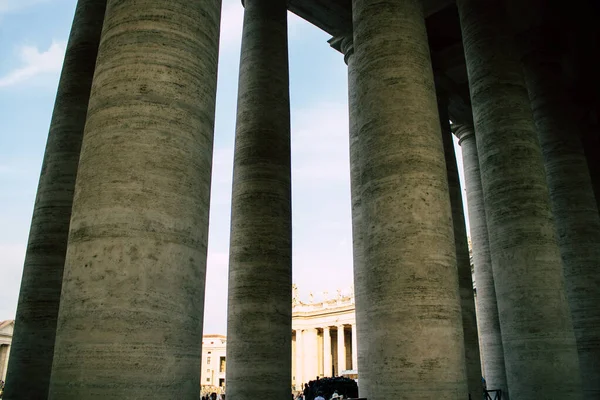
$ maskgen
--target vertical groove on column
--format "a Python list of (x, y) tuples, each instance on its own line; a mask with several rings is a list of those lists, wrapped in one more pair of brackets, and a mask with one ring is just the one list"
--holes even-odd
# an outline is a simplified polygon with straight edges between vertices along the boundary
[[(245, 7), (239, 84), (233, 184), (228, 299), (227, 396), (236, 400), (273, 399), (290, 398), (291, 352), (292, 274), (290, 121), (286, 2), (282, 0), (245, 0)], [(306, 348), (306, 336), (300, 348)], [(299, 370), (297, 376), (304, 376)]]
[(575, 341), (564, 285), (561, 262), (551, 213), (542, 157), (520, 63), (513, 48), (512, 39), (507, 31), (503, 0), (457, 0), (462, 30), (477, 140), (494, 278), (510, 396), (514, 399), (546, 398), (551, 399), (581, 399), (581, 386)]
[(470, 260), (463, 207), (461, 187), (453, 142), (453, 135), (450, 128), (450, 124), (446, 99), (440, 99), (439, 110), (441, 129), (448, 180), (449, 192), (453, 221), (457, 263), (458, 274), (465, 348), (465, 358), (469, 392), (472, 399), (480, 399), (483, 395), (481, 360), (479, 348), (479, 341)]
[(50, 399), (137, 398), (198, 399), (211, 171), (221, 1), (217, 0), (194, 2), (182, 0), (108, 0), (107, 8), (90, 100), (74, 199), (50, 387)]
[(468, 209), (477, 295), (477, 301), (479, 334), (483, 356), (483, 362), (487, 387), (489, 390), (501, 389), (503, 398), (508, 399), (508, 387), (506, 381), (506, 377), (502, 339), (493, 276), (489, 245), (482, 186), (475, 136), (473, 126), (465, 124), (466, 125), (452, 126), (462, 148), (463, 164), (467, 197)]
[[(537, 28), (527, 33), (529, 46), (523, 59), (524, 69), (534, 116), (545, 161), (546, 174), (564, 269), (565, 280), (577, 343), (585, 398), (600, 398), (600, 218), (574, 112), (566, 94), (559, 55), (555, 47), (559, 41), (547, 35), (550, 29)], [(559, 22), (553, 20), (552, 29)]]
[(467, 398), (467, 392), (462, 325), (451, 211), (435, 90), (422, 6), (419, 0), (398, 1), (353, 0), (353, 9), (355, 86), (357, 103), (360, 107), (356, 122), (360, 160), (363, 242), (363, 261), (358, 267), (363, 270), (355, 274), (362, 278), (356, 282), (357, 316), (363, 368), (361, 372), (361, 396), (374, 400), (387, 399), (450, 399)]
[(35, 203), (24, 266), (16, 318), (4, 399), (47, 399), (54, 348), (56, 329), (72, 205), (78, 164), (90, 93), (106, 5), (106, 0), (79, 0), (76, 8), (54, 107)]

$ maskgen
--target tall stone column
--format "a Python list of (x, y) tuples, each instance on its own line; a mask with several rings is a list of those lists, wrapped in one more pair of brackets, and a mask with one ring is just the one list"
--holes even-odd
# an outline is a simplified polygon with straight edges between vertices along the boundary
[(10, 358), (4, 399), (26, 398), (31, 399), (47, 399), (53, 357), (57, 322), (73, 197), (82, 140), (92, 82), (106, 5), (106, 0), (79, 0), (76, 8), (52, 116), (33, 214), (23, 271)]
[(298, 390), (303, 390), (304, 377), (303, 373), (304, 365), (304, 344), (303, 331), (297, 328), (296, 333), (296, 377), (295, 382), (296, 380), (296, 386)]
[(352, 324), (352, 343), (351, 341), (352, 347), (352, 369), (356, 371), (358, 370), (357, 358), (357, 341), (356, 328), (356, 324)]
[[(227, 396), (237, 400), (250, 399), (280, 399), (289, 397), (290, 360), (292, 310), (291, 173), (290, 144), (289, 75), (288, 61), (286, 0), (245, 0), (245, 7), (239, 85), (232, 204), (228, 307)], [(306, 334), (303, 349), (305, 355), (309, 340)]]
[(564, 270), (566, 286), (577, 344), (585, 399), (600, 398), (600, 219), (586, 159), (573, 109), (564, 84), (560, 55), (554, 45), (559, 41), (550, 34), (556, 29), (554, 21), (548, 29), (540, 27), (526, 33), (528, 38), (523, 63), (531, 104), (544, 159), (546, 175)]
[(344, 327), (345, 326), (341, 325), (337, 327), (337, 348), (338, 368), (337, 375), (340, 376), (342, 371), (346, 370), (346, 349), (345, 342)]
[(353, 60), (356, 76), (353, 94), (360, 109), (355, 118), (360, 159), (363, 262), (355, 267), (362, 270), (355, 275), (356, 306), (361, 366), (361, 397), (372, 399), (447, 399), (468, 398), (467, 392), (462, 325), (452, 219), (435, 89), (422, 5), (420, 0), (397, 1), (353, 0), (354, 50)]
[(448, 180), (449, 191), (452, 213), (460, 294), (461, 299), (462, 321), (464, 336), (465, 356), (469, 393), (471, 399), (479, 399), (483, 397), (482, 376), (476, 315), (472, 276), (464, 213), (463, 209), (462, 194), (450, 123), (445, 95), (440, 93), (438, 99), (438, 103), (442, 135)]
[(457, 0), (469, 80), (489, 236), (489, 240), (510, 396), (514, 399), (546, 398), (581, 399), (581, 386), (575, 341), (564, 285), (561, 262), (551, 212), (542, 156), (519, 60), (512, 47), (513, 41), (507, 26), (504, 0)]
[(325, 377), (332, 377), (332, 360), (331, 337), (331, 332), (329, 327), (323, 327), (323, 350), (324, 358), (323, 356), (324, 364), (323, 368)]
[(483, 364), (487, 388), (491, 390), (496, 389), (502, 390), (503, 398), (508, 398), (508, 388), (506, 380), (503, 346), (495, 291), (490, 252), (483, 194), (474, 128), (471, 124), (453, 125), (453, 131), (459, 139), (459, 144), (461, 145), (466, 189), (472, 246), (475, 279), (477, 291), (477, 309), (478, 329), (483, 356)]
[(198, 398), (201, 349), (213, 137), (221, 2), (217, 0), (194, 2), (183, 0), (139, 0), (132, 2), (108, 0), (82, 145), (70, 227), (49, 394), (49, 399), (146, 398)]
[[(354, 60), (354, 49), (352, 33), (336, 37), (329, 40), (331, 46), (344, 54), (344, 60), (348, 67), (348, 92), (349, 114), (349, 148), (352, 215), (353, 261), (353, 266), (354, 282), (360, 282), (363, 278), (364, 267), (362, 267), (363, 259), (362, 219), (360, 163), (358, 134), (359, 130), (357, 124), (360, 107), (356, 94), (357, 76)], [(358, 370), (359, 359), (362, 359), (357, 343), (358, 330), (363, 329), (362, 325), (355, 323), (353, 326), (353, 368)], [(355, 307), (361, 309), (366, 307), (357, 305), (362, 299), (359, 294), (355, 291), (354, 295)]]

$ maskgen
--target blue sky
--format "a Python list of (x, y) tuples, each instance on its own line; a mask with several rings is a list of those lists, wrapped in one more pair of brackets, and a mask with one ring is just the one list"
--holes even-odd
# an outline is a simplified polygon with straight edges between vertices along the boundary
[[(348, 143), (347, 77), (342, 55), (330, 48), (327, 42), (329, 35), (294, 15), (289, 13), (290, 88), (292, 125), (293, 220), (293, 254), (294, 282), (299, 285), (301, 296), (306, 298), (311, 291), (318, 298), (321, 292), (335, 293), (337, 289), (348, 290), (352, 284), (352, 257)], [(0, 0), (0, 312), (0, 320), (14, 318), (25, 250), (39, 173), (58, 80), (76, 0)], [(239, 0), (223, 0), (223, 7), (214, 155), (204, 333), (225, 333), (228, 253), (232, 170), (238, 71), (243, 9)]]

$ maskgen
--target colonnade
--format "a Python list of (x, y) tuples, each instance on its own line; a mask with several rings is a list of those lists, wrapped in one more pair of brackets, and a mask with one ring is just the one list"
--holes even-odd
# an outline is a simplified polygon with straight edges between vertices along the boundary
[[(6, 399), (29, 398), (72, 399), (165, 397), (190, 399), (198, 397), (218, 51), (221, 1), (147, 0), (79, 0), (62, 74), (35, 207), (15, 327), (15, 340), (9, 363)], [(484, 364), (489, 388), (502, 388), (512, 399), (579, 399), (599, 396), (600, 269), (600, 222), (587, 164), (572, 117), (554, 77), (562, 71), (552, 54), (536, 52), (540, 47), (518, 49), (503, 0), (456, 0), (469, 83), (472, 118), (452, 121), (463, 146), (479, 302)], [(479, 397), (473, 301), (465, 274), (465, 230), (460, 221), (454, 161), (449, 156), (450, 128), (443, 93), (436, 89), (422, 1), (352, 0), (352, 32), (342, 36), (340, 47), (348, 63), (356, 321), (351, 344), (360, 375), (360, 395), (371, 399), (463, 399)], [(285, 0), (245, 0), (234, 167), (228, 306), (227, 395), (234, 400), (289, 398), (291, 369), (291, 199), (289, 78)], [(316, 331), (296, 331), (296, 344), (317, 343)], [(346, 341), (338, 341), (337, 354), (345, 354)], [(533, 43), (538, 31), (522, 32)], [(323, 356), (323, 370), (335, 361)]]
[(292, 358), (293, 362), (293, 383), (297, 390), (301, 390), (304, 384), (319, 377), (326, 377), (341, 376), (344, 371), (352, 370), (357, 371), (357, 350), (356, 325), (352, 324), (349, 326), (343, 325), (329, 326), (294, 330), (292, 338), (293, 342)]

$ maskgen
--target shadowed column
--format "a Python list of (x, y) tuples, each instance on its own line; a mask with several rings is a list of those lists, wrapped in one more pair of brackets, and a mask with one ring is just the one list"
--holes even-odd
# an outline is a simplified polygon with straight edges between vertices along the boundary
[(210, 188), (221, 1), (190, 2), (183, 0), (109, 0), (107, 7), (90, 100), (74, 199), (49, 394), (49, 399), (147, 398), (156, 397), (189, 399), (198, 398)]
[(463, 208), (462, 195), (458, 170), (447, 107), (447, 100), (438, 98), (440, 120), (448, 180), (450, 200), (452, 211), (458, 273), (461, 302), (462, 320), (464, 336), (466, 369), (469, 389), (469, 394), (472, 399), (479, 399), (483, 397), (482, 373), (474, 295), (470, 259)]
[(477, 291), (477, 315), (479, 331), (487, 389), (493, 390), (498, 389), (502, 390), (502, 397), (508, 399), (508, 389), (506, 378), (502, 340), (494, 284), (488, 237), (480, 170), (473, 125), (465, 124), (463, 125), (453, 125), (454, 132), (459, 139), (462, 151), (463, 162), (472, 248), (475, 280)]
[(90, 93), (106, 5), (106, 0), (79, 0), (76, 8), (54, 107), (34, 208), (20, 291), (4, 399), (47, 399), (55, 341), (56, 329), (75, 183)]
[(355, 86), (350, 90), (361, 110), (355, 115), (360, 160), (363, 261), (354, 267), (362, 270), (355, 273), (356, 313), (358, 328), (361, 396), (371, 400), (396, 399), (448, 399), (467, 398), (467, 388), (463, 336), (451, 210), (433, 76), (421, 0), (397, 1), (353, 0)]
[(504, 0), (457, 0), (469, 80), (489, 236), (489, 240), (510, 397), (514, 399), (581, 399), (581, 385), (574, 333), (565, 292), (561, 261), (552, 218), (541, 150), (539, 145), (520, 63), (513, 47), (512, 37), (508, 31)]
[(550, 27), (540, 27), (526, 33), (528, 45), (523, 60), (525, 74), (538, 134), (544, 157), (546, 175), (564, 270), (566, 285), (577, 344), (585, 398), (600, 398), (600, 217), (574, 111), (568, 97), (556, 44), (559, 40), (550, 35), (559, 21), (553, 21)]
[[(227, 372), (227, 396), (235, 400), (276, 399), (290, 398), (291, 361), (292, 281), (290, 120), (286, 0), (245, 0), (245, 6), (239, 84), (232, 203), (230, 259), (229, 269)], [(301, 357), (314, 344), (316, 333), (306, 331), (300, 350)], [(300, 368), (296, 376), (308, 380), (315, 377), (303, 375)], [(316, 365), (316, 359), (309, 360)]]

